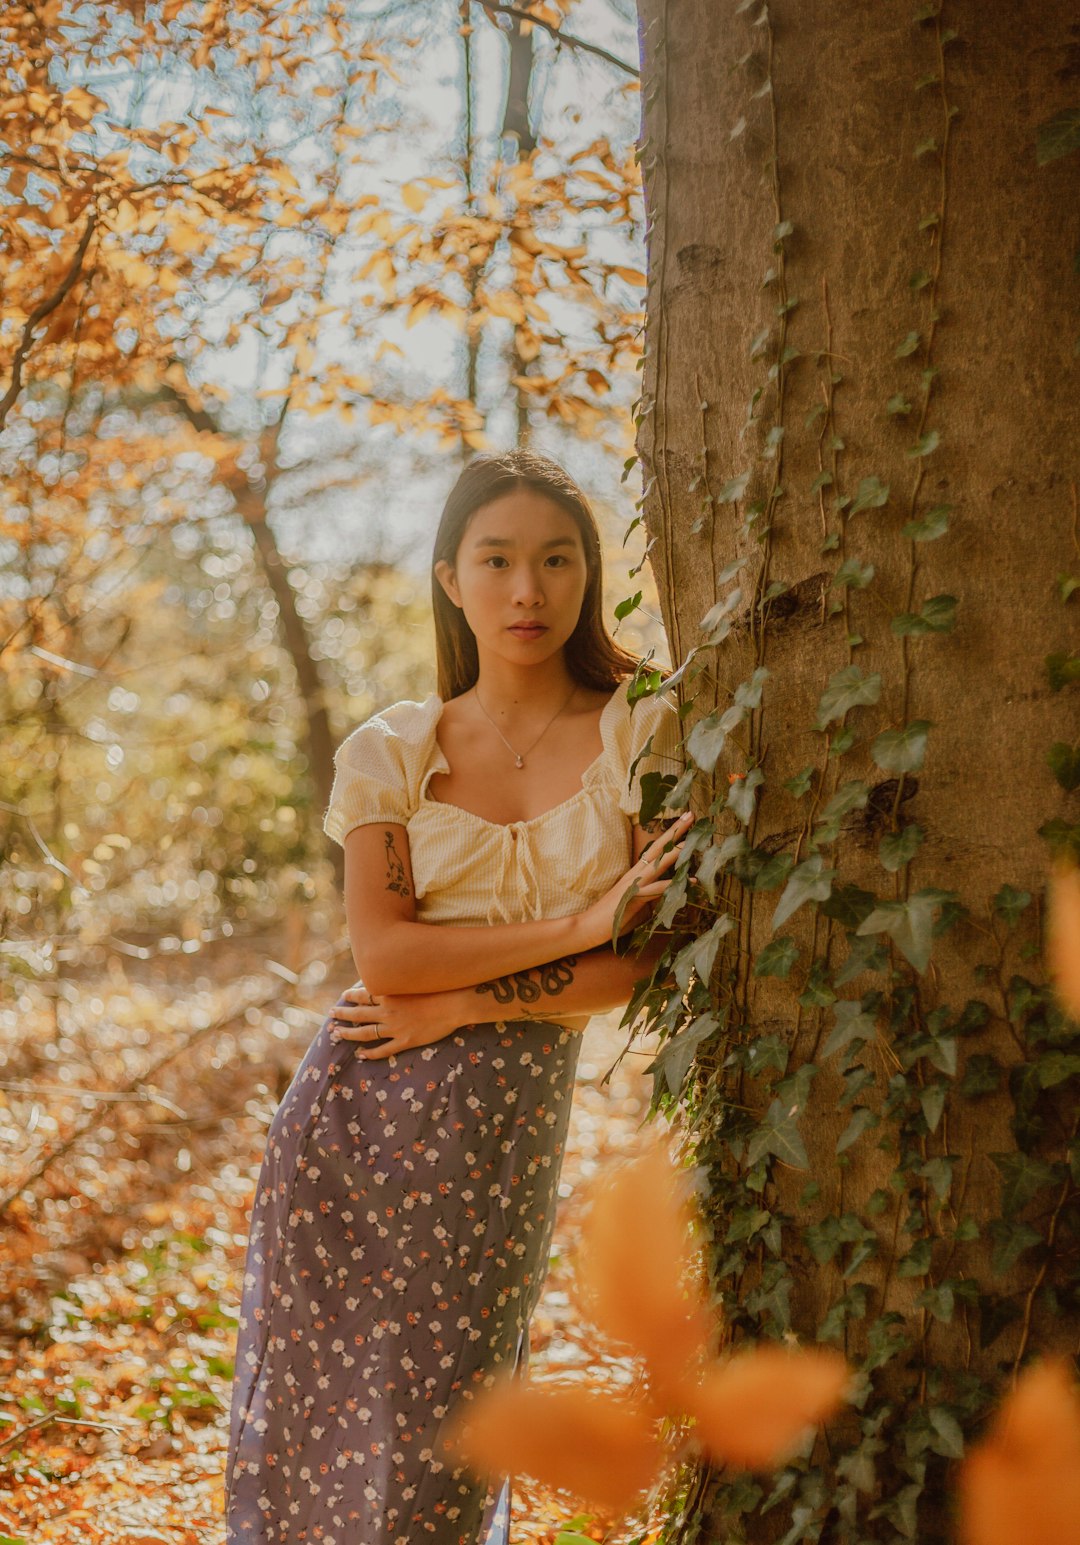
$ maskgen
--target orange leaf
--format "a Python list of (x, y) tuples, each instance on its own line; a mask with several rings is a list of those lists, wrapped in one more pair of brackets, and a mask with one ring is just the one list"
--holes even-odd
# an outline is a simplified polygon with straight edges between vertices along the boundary
[(1058, 864), (1051, 875), (1048, 902), (1047, 935), (1047, 964), (1063, 1009), (1071, 1017), (1080, 1021), (1080, 868), (1064, 862)]
[(693, 1245), (693, 1211), (685, 1175), (674, 1166), (664, 1146), (657, 1141), (642, 1157), (616, 1167), (595, 1186), (591, 1208), (583, 1221), (576, 1275), (588, 1313), (603, 1332), (629, 1345), (646, 1360), (655, 1392), (662, 1398), (709, 1355), (713, 1318), (702, 1298), (696, 1278)]
[(970, 1452), (960, 1474), (961, 1536), (966, 1545), (1080, 1545), (1080, 1397), (1066, 1362), (1049, 1360), (1028, 1369), (1001, 1408), (987, 1437)]
[(480, 1474), (496, 1477), (522, 1472), (545, 1484), (568, 1490), (583, 1501), (616, 1512), (624, 1511), (658, 1475), (666, 1455), (655, 1433), (655, 1419), (647, 1408), (632, 1399), (581, 1385), (539, 1387), (520, 1379), (503, 1380), (469, 1401), (462, 1401), (443, 1425), (439, 1440), (450, 1453), (456, 1453)]
[(827, 1418), (841, 1405), (850, 1372), (841, 1354), (821, 1349), (795, 1351), (778, 1346), (763, 1345), (718, 1364), (700, 1382), (683, 1386), (681, 1405), (696, 1421), (700, 1443), (718, 1460), (745, 1469), (769, 1469), (781, 1463), (797, 1445), (806, 1428)]

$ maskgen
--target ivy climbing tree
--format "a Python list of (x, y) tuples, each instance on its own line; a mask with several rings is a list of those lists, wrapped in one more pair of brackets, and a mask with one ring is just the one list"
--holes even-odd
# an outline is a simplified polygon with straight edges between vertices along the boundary
[(843, 1348), (856, 1372), (849, 1414), (768, 1481), (698, 1468), (684, 1472), (666, 1535), (672, 1541), (932, 1542), (949, 1538), (949, 1468), (1033, 1354), (1077, 1349), (1079, 1027), (1055, 1005), (1040, 957), (1049, 863), (1080, 854), (1076, 623), (1080, 577), (1075, 450), (1078, 155), (1038, 153), (1041, 123), (1067, 120), (1075, 94), (1075, 11), (1064, 1), (967, 3), (639, 0), (643, 101), (640, 149), (649, 227), (646, 349), (638, 418), (643, 520), (676, 670), (667, 681), (646, 667), (633, 690), (671, 694), (684, 713), (686, 775), (646, 781), (652, 803), (699, 814), (658, 921), (692, 937), (630, 1006), (655, 1035), (655, 1104), (684, 1121), (706, 1190), (711, 1277), (733, 1341), (794, 1338)]

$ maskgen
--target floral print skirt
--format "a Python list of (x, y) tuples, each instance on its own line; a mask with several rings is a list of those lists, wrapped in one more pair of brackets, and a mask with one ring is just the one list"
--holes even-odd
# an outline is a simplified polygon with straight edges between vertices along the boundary
[(528, 1328), (546, 1271), (581, 1034), (558, 1025), (510, 1020), (469, 1025), (434, 1043), (382, 1059), (358, 1059), (359, 1042), (331, 1040), (329, 1018), (314, 1037), (271, 1123), (253, 1205), (241, 1305), (225, 1484), (228, 1545), (509, 1545), (510, 1484), (487, 1485), (438, 1447), (439, 1426), (458, 1401), (529, 1361)]

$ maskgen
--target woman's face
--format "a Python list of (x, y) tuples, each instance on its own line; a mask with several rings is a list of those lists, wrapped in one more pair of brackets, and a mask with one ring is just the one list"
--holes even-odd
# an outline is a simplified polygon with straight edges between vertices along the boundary
[(522, 487), (477, 508), (467, 524), (452, 565), (440, 559), (434, 572), (452, 602), (461, 607), (481, 652), (490, 651), (509, 662), (523, 664), (539, 663), (561, 650), (577, 626), (588, 577), (584, 546), (576, 521), (559, 504), (536, 490)]

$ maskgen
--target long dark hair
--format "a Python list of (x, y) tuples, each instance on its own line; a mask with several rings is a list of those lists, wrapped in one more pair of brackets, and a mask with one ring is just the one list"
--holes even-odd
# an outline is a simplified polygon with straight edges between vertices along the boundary
[(478, 655), (475, 637), (461, 610), (451, 602), (434, 573), (434, 565), (443, 559), (453, 567), (467, 524), (478, 508), (522, 486), (549, 497), (572, 517), (580, 533), (586, 557), (587, 580), (578, 622), (565, 647), (565, 660), (573, 678), (586, 687), (612, 692), (639, 665), (639, 657), (622, 648), (610, 637), (603, 619), (601, 542), (597, 524), (584, 493), (569, 474), (554, 460), (522, 448), (506, 452), (478, 454), (465, 466), (446, 499), (436, 535), (432, 563), (432, 595), (435, 625), (438, 695), (445, 702), (472, 688), (478, 677)]

